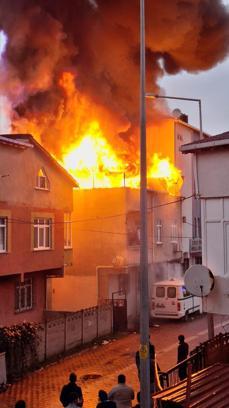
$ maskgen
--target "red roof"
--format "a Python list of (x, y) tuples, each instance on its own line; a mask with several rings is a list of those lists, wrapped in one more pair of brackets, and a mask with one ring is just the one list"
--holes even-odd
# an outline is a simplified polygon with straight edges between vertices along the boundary
[[(191, 388), (189, 408), (229, 408), (229, 365), (218, 363), (191, 375)], [(186, 390), (187, 380), (183, 380), (183, 381), (174, 386), (153, 395), (153, 399), (157, 401), (168, 401), (176, 403), (180, 405), (180, 407), (185, 407), (186, 397)]]

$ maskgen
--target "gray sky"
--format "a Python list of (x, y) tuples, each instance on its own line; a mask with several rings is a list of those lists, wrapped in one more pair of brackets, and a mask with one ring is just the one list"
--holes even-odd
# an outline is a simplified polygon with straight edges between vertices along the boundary
[[(222, 63), (217, 65), (215, 68), (208, 71), (197, 74), (187, 74), (186, 72), (173, 76), (166, 76), (160, 81), (160, 85), (164, 88), (166, 95), (173, 96), (180, 96), (194, 98), (200, 98), (202, 102), (203, 120), (203, 129), (212, 135), (226, 131), (229, 131), (229, 57)], [(199, 127), (198, 104), (194, 102), (186, 102), (172, 101), (168, 103), (172, 109), (179, 108), (189, 115), (189, 122), (195, 126)], [(224, 0), (225, 4), (229, 5), (229, 0)]]

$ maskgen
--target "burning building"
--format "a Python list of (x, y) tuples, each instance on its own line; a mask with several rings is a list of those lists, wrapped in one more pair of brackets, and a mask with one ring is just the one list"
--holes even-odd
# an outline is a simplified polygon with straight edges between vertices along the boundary
[[(121, 187), (98, 188), (96, 178), (87, 180), (94, 183), (94, 188), (80, 189), (74, 190), (74, 209), (71, 216), (73, 259), (72, 267), (65, 271), (65, 276), (60, 285), (57, 279), (50, 281), (50, 294), (52, 293), (51, 307), (56, 310), (74, 310), (92, 306), (121, 293), (125, 292), (127, 299), (127, 308), (128, 324), (130, 328), (135, 325), (138, 314), (139, 280), (140, 248), (140, 221), (139, 188), (127, 186), (128, 180), (122, 173), (122, 183)], [(175, 177), (172, 186), (171, 175), (167, 181), (164, 171), (154, 179), (148, 189), (148, 244), (149, 276), (150, 286), (154, 281), (175, 277), (182, 277), (184, 272), (189, 265), (201, 261), (201, 254), (200, 237), (196, 228), (200, 221), (199, 207), (194, 196), (194, 184), (192, 168), (193, 164), (191, 157), (184, 157), (180, 152), (180, 146), (186, 141), (199, 141), (199, 131), (188, 124), (171, 118), (160, 127), (154, 129), (157, 138), (164, 135), (164, 153), (171, 159), (166, 162), (166, 168), (170, 161), (174, 163), (172, 169), (179, 167), (179, 178)], [(199, 247), (196, 249), (192, 244), (198, 238)], [(180, 185), (180, 176), (183, 181)]]
[[(134, 189), (139, 187), (139, 132), (138, 127), (139, 103), (139, 1), (116, 0), (80, 0), (64, 2), (60, 0), (0, 0), (0, 90), (1, 132), (30, 133), (78, 180), (81, 187), (91, 189), (91, 195), (96, 194), (92, 187)], [(158, 2), (146, 1), (146, 77), (148, 90), (159, 93), (158, 79), (165, 73), (175, 74), (182, 70), (193, 72), (209, 69), (226, 57), (229, 43), (229, 15), (221, 0), (165, 0)], [(148, 187), (152, 190), (187, 197), (193, 194), (191, 162), (185, 165), (177, 154), (179, 143), (187, 143), (198, 137), (195, 129), (169, 118), (167, 106), (158, 100), (147, 105), (148, 165)], [(188, 222), (192, 223), (192, 198), (182, 201), (182, 236), (186, 237), (183, 249), (185, 260), (189, 258), (188, 239), (193, 237)], [(69, 214), (65, 224), (67, 233), (70, 222)], [(79, 269), (73, 273), (82, 275), (84, 271)], [(74, 266), (69, 266), (69, 272), (71, 276)]]

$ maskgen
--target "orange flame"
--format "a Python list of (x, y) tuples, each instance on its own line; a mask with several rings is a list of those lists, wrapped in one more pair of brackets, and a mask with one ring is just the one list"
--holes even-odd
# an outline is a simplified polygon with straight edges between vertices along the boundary
[[(116, 153), (103, 135), (98, 122), (95, 121), (90, 123), (88, 129), (78, 143), (70, 147), (67, 151), (63, 152), (63, 165), (76, 179), (79, 183), (80, 187), (84, 188), (103, 187), (118, 187), (125, 186), (135, 188), (140, 186), (139, 165), (137, 175), (133, 173), (130, 169), (129, 163), (125, 163)], [(156, 189), (165, 190), (172, 195), (178, 195), (183, 182), (181, 175), (181, 171), (174, 166), (168, 158), (159, 158), (159, 154), (154, 154), (148, 169), (148, 186)]]

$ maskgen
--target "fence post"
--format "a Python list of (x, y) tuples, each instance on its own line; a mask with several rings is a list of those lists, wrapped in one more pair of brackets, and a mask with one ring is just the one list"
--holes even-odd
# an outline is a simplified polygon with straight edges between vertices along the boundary
[(97, 331), (96, 334), (98, 339), (99, 335), (99, 306), (97, 305), (96, 309), (97, 307), (97, 320), (96, 318), (97, 322)]
[(84, 337), (84, 311), (85, 310), (81, 309), (81, 345), (83, 345)]
[(67, 315), (68, 314), (64, 313), (64, 353), (66, 353), (66, 348), (67, 332)]
[(192, 369), (192, 365), (189, 361), (188, 363), (187, 372), (187, 378), (186, 395), (185, 408), (189, 408), (190, 406), (191, 387), (191, 383)]

